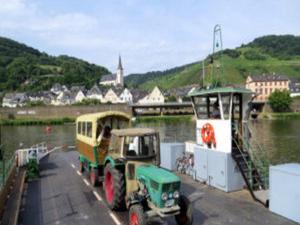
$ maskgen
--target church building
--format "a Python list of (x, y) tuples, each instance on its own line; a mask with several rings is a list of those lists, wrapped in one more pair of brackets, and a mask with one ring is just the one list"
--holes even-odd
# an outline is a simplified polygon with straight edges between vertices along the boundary
[(109, 86), (114, 86), (123, 87), (124, 85), (124, 80), (123, 76), (124, 71), (122, 66), (121, 57), (122, 56), (119, 56), (119, 60), (117, 70), (115, 74), (111, 74), (103, 75), (100, 82), (99, 83), (100, 85)]

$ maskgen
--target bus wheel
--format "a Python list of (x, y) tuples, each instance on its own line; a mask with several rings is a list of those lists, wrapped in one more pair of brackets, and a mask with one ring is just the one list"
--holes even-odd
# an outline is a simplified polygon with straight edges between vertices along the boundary
[(89, 175), (90, 179), (91, 185), (95, 187), (98, 183), (98, 172), (96, 168), (91, 168)]

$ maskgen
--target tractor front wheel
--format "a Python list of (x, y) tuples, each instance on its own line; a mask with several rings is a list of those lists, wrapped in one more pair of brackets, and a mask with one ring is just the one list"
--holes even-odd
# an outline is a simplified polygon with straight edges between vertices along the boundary
[(98, 183), (98, 172), (97, 168), (91, 168), (89, 175), (89, 178), (92, 186), (95, 187)]
[(179, 198), (179, 200), (178, 204), (180, 208), (180, 213), (177, 215), (175, 215), (175, 219), (178, 225), (190, 225), (193, 223), (192, 206), (188, 198), (183, 195), (182, 194)]
[(125, 186), (124, 177), (122, 173), (111, 165), (112, 164), (107, 164), (104, 170), (104, 183), (103, 185), (105, 193), (106, 201), (110, 209), (114, 209), (115, 210), (120, 209), (125, 198)]
[(131, 206), (129, 212), (129, 225), (144, 225), (146, 224), (146, 220), (145, 218), (143, 206), (139, 204), (135, 204)]

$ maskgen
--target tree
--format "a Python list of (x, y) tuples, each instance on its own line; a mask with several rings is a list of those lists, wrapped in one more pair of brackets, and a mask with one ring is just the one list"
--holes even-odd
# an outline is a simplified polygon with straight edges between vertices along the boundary
[(176, 96), (172, 95), (168, 97), (166, 102), (176, 102), (177, 100)]
[(292, 97), (291, 99), (289, 91), (285, 90), (282, 91), (276, 90), (269, 96), (268, 100), (268, 104), (269, 103), (271, 107), (274, 112), (286, 112), (290, 110), (290, 106), (292, 102)]
[(100, 105), (101, 103), (101, 101), (97, 99), (93, 99), (94, 98), (90, 99), (83, 99), (82, 101), (72, 104), (75, 105)]

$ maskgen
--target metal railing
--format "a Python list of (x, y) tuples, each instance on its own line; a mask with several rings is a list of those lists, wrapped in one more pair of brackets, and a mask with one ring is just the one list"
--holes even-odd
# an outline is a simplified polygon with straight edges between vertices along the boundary
[[(15, 166), (16, 160), (16, 156), (14, 154), (8, 158), (7, 159), (5, 155), (3, 155), (1, 160), (0, 163), (0, 192), (2, 189), (5, 185), (11, 173), (14, 166)], [(0, 147), (0, 151), (3, 152), (4, 147), (2, 144)]]
[[(265, 150), (255, 139), (256, 138), (251, 138), (251, 134), (253, 133), (250, 128), (248, 124), (249, 123), (244, 122), (243, 125), (243, 136), (238, 130), (238, 136), (243, 139), (242, 140), (243, 145), (243, 149), (249, 153), (251, 160), (257, 171), (260, 176), (262, 182), (265, 189), (268, 189), (269, 185), (269, 167), (270, 163)], [(251, 162), (247, 165), (251, 166)]]

